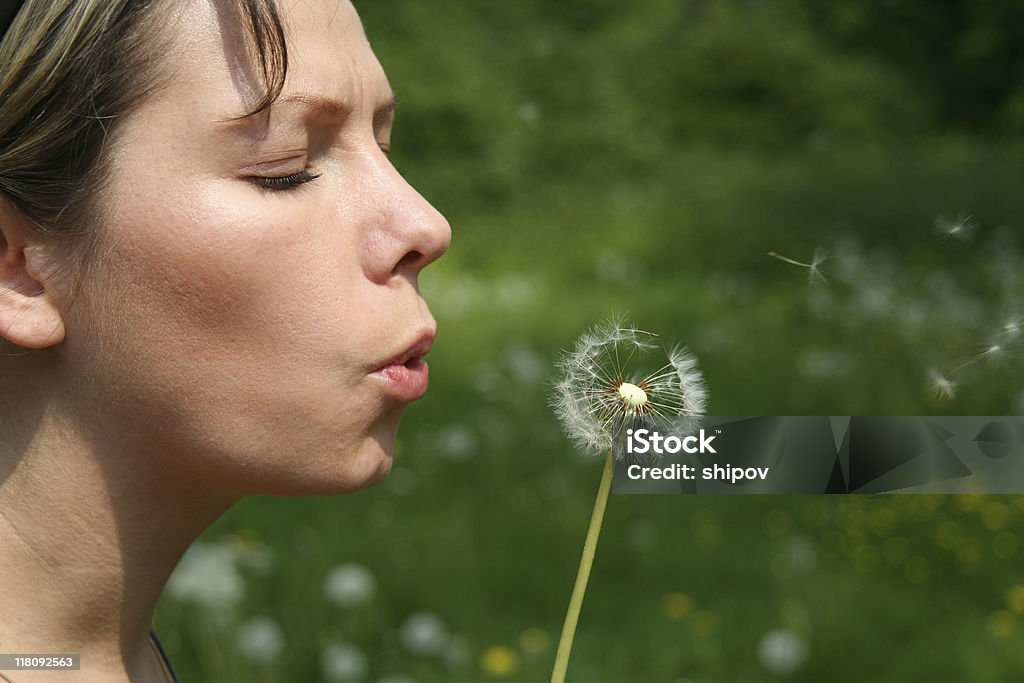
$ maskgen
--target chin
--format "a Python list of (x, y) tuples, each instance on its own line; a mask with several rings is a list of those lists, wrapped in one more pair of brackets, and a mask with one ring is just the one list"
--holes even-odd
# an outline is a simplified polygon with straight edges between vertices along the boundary
[(353, 492), (373, 486), (383, 480), (391, 472), (394, 456), (395, 432), (385, 435), (368, 437), (357, 448), (342, 455), (336, 461), (336, 469), (326, 474), (324, 483), (332, 490), (323, 492), (327, 495), (335, 495)]
[(379, 420), (370, 428), (354, 439), (330, 442), (308, 442), (293, 450), (283, 459), (266, 456), (270, 460), (264, 468), (260, 468), (258, 479), (243, 495), (250, 494), (289, 496), (331, 496), (355, 492), (379, 484), (392, 470), (400, 414), (393, 413)]
[(385, 447), (370, 438), (359, 448), (342, 451), (323, 451), (303, 455), (306, 466), (298, 468), (289, 468), (288, 473), (283, 475), (279, 470), (271, 481), (248, 492), (260, 495), (283, 496), (330, 496), (351, 493), (374, 486), (383, 480), (391, 472), (393, 461), (393, 449)]
[(344, 489), (337, 493), (345, 493), (359, 490), (370, 487), (382, 481), (390, 472), (393, 465), (394, 435), (388, 444), (380, 444), (372, 439), (350, 463), (343, 480)]

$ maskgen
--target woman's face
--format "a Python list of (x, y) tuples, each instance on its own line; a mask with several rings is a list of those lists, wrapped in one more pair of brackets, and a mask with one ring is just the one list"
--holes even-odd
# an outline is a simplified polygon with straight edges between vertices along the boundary
[(76, 369), (83, 416), (100, 436), (138, 457), (160, 457), (163, 470), (242, 493), (321, 494), (354, 490), (379, 480), (390, 468), (397, 426), (405, 405), (426, 390), (426, 366), (420, 359), (434, 337), (435, 323), (418, 289), (418, 272), (444, 252), (451, 238), (447, 221), (399, 175), (388, 159), (394, 104), (391, 88), (365, 37), (358, 16), (348, 0), (277, 0), (289, 42), (287, 82), (270, 115), (240, 122), (229, 120), (248, 111), (259, 91), (235, 17), (215, 8), (213, 0), (194, 0), (174, 8), (174, 43), (166, 54), (170, 82), (123, 122), (112, 141), (113, 175), (104, 191), (100, 258), (70, 314), (62, 352)]

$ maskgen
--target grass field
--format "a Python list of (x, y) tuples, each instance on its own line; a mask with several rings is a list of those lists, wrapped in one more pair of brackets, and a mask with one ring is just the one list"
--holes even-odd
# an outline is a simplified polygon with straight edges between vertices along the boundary
[[(614, 311), (693, 349), (706, 373), (712, 414), (1010, 414), (1024, 412), (1020, 343), (1008, 327), (1024, 311), (1024, 194), (1019, 193), (1019, 158), (1010, 150), (953, 140), (923, 146), (798, 150), (782, 155), (691, 149), (629, 176), (570, 178), (501, 200), (498, 210), (460, 205), (423, 166), (408, 173), (452, 220), (455, 238), (449, 255), (425, 273), (423, 287), (441, 327), (431, 359), (431, 390), (403, 419), (394, 471), (377, 488), (335, 499), (248, 498), (205, 533), (159, 604), (155, 625), (183, 681), (540, 682), (548, 677), (600, 471), (600, 460), (573, 453), (546, 405), (554, 357), (588, 326)], [(569, 681), (694, 683), (762, 681), (1012, 681), (1024, 676), (1024, 499), (1007, 497), (861, 496), (612, 497), (569, 669)], [(957, 396), (942, 402), (929, 389), (929, 370), (947, 372), (984, 351), (995, 334), (1007, 347), (998, 366), (985, 357), (957, 373)], [(828, 284), (809, 284), (805, 270), (766, 256), (770, 250), (804, 261), (820, 246), (831, 252), (821, 267)], [(968, 211), (977, 225), (969, 241), (940, 234), (936, 222)]]

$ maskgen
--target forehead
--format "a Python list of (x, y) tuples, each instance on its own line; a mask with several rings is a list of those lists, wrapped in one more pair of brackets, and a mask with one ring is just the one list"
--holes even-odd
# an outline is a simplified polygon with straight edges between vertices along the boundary
[[(241, 116), (262, 96), (264, 86), (254, 59), (250, 36), (246, 30), (247, 20), (236, 6), (242, 4), (220, 0), (195, 0), (181, 5), (173, 23), (177, 28), (174, 44), (167, 57), (173, 76), (162, 96), (190, 107), (194, 113), (207, 113), (219, 120)], [(287, 40), (288, 70), (282, 97), (297, 93), (310, 94), (343, 102), (354, 110), (372, 109), (392, 96), (387, 79), (368, 42), (355, 9), (348, 0), (276, 0)]]

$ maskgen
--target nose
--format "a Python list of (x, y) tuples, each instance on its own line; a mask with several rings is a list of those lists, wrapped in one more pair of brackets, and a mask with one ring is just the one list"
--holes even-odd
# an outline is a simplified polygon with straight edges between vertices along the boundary
[(380, 184), (381, 202), (385, 208), (375, 235), (370, 245), (371, 254), (368, 262), (370, 279), (383, 284), (395, 278), (403, 278), (415, 283), (418, 272), (437, 259), (448, 249), (451, 239), (451, 230), (447, 219), (409, 184), (391, 165), (387, 163), (387, 168), (382, 171), (387, 181)]

